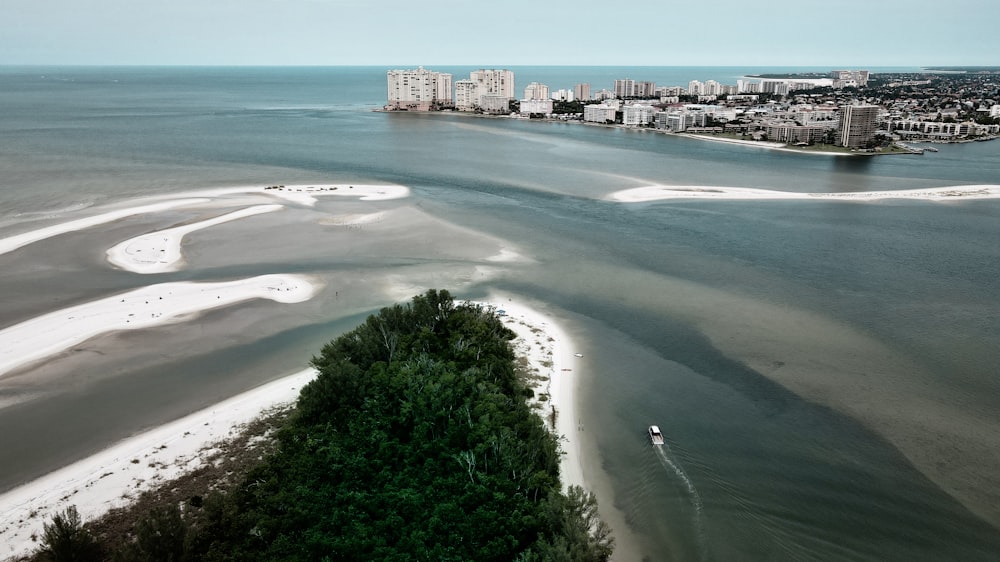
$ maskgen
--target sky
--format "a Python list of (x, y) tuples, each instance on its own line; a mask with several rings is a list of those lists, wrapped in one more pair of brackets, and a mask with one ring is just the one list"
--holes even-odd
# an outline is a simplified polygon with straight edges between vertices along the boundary
[(622, 2), (607, 0), (548, 1), (404, 0), (3, 0), (0, 4), (0, 65), (381, 65), (399, 67), (444, 65), (785, 66), (881, 66), (1000, 65), (1000, 0), (715, 0), (703, 2), (673, 0)]

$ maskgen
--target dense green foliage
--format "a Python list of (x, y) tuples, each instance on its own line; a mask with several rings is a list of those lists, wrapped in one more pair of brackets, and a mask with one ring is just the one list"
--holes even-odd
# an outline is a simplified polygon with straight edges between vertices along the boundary
[(84, 526), (75, 505), (71, 506), (64, 511), (54, 515), (50, 523), (44, 524), (39, 555), (40, 560), (50, 560), (54, 562), (86, 562), (102, 560), (102, 553), (98, 542)]
[(201, 507), (185, 506), (185, 517), (176, 509), (159, 510), (138, 525), (132, 545), (119, 551), (119, 560), (471, 560), (483, 561), (540, 560), (607, 561), (613, 544), (607, 526), (597, 518), (595, 497), (574, 486), (567, 495), (560, 493), (557, 440), (524, 402), (524, 387), (516, 376), (510, 341), (514, 336), (491, 311), (471, 304), (457, 305), (446, 291), (430, 291), (406, 304), (385, 308), (352, 331), (327, 344), (313, 362), (320, 375), (302, 390), (295, 413), (278, 435), (280, 448), (231, 492), (208, 496)]

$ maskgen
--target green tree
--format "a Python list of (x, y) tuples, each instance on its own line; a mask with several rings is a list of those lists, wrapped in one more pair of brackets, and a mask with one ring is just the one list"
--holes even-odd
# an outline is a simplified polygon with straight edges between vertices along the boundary
[(85, 527), (75, 505), (67, 507), (64, 511), (53, 515), (51, 523), (43, 524), (43, 533), (38, 553), (41, 559), (56, 562), (82, 562), (97, 561), (102, 559), (101, 549), (96, 539)]

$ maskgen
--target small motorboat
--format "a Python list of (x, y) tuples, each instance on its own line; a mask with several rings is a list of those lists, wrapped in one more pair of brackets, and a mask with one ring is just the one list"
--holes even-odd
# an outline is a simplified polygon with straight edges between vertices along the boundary
[(649, 436), (653, 445), (664, 445), (664, 438), (657, 425), (651, 425), (648, 429)]

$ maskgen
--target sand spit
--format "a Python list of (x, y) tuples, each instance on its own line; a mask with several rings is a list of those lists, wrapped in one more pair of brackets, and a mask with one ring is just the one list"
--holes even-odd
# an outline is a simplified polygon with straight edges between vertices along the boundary
[(409, 197), (410, 191), (406, 186), (392, 185), (361, 185), (349, 184), (347, 185), (325, 185), (273, 186), (262, 188), (267, 193), (294, 202), (309, 206), (315, 205), (317, 196), (336, 196), (357, 197), (361, 200), (366, 201), (388, 200)]
[[(164, 425), (127, 439), (99, 453), (0, 495), (0, 557), (16, 557), (28, 554), (38, 546), (36, 539), (53, 514), (75, 504), (84, 520), (96, 518), (113, 508), (128, 504), (142, 493), (198, 468), (217, 451), (216, 445), (268, 409), (293, 402), (302, 387), (316, 376), (316, 370), (306, 369)], [(536, 396), (546, 393), (548, 400), (535, 402), (542, 417), (548, 422), (553, 407), (556, 412), (556, 428), (564, 453), (560, 467), (563, 485), (584, 485), (579, 436), (580, 424), (575, 408), (577, 363), (581, 361), (566, 333), (552, 318), (507, 295), (493, 294), (486, 304), (503, 311), (505, 324), (519, 335), (514, 344), (517, 355), (527, 358), (526, 368), (534, 374), (537, 383)]]
[(183, 264), (181, 246), (184, 236), (191, 232), (254, 215), (276, 211), (285, 208), (281, 205), (260, 205), (243, 209), (206, 220), (186, 225), (145, 234), (122, 242), (107, 251), (107, 258), (109, 262), (125, 270), (143, 274), (151, 274), (175, 271), (181, 268)]
[(298, 303), (309, 299), (320, 289), (309, 278), (299, 275), (264, 275), (234, 281), (205, 283), (183, 282), (157, 284), (52, 312), (0, 330), (0, 375), (23, 365), (54, 355), (97, 335), (113, 331), (141, 329), (190, 319), (197, 313), (257, 298), (268, 299), (283, 303)]
[(836, 193), (802, 193), (750, 188), (726, 187), (652, 185), (613, 192), (607, 196), (606, 200), (626, 203), (678, 199), (756, 200), (818, 200), (867, 201), (889, 199), (912, 199), (932, 201), (947, 201), (977, 199), (993, 199), (1000, 198), (1000, 185), (976, 185), (907, 190)]
[(158, 212), (184, 206), (193, 205), (208, 202), (207, 198), (182, 198), (173, 200), (112, 211), (90, 217), (74, 220), (9, 237), (0, 240), (0, 254), (4, 254), (29, 244), (55, 236), (107, 223), (134, 215)]

